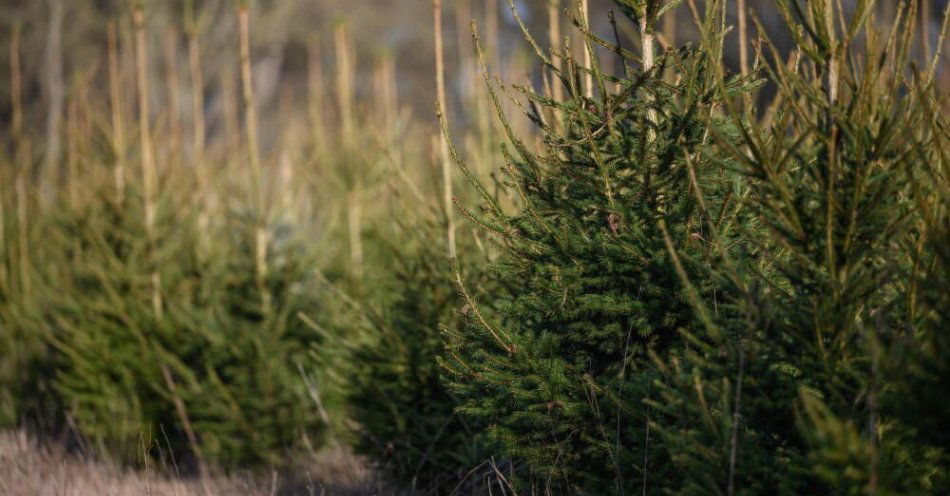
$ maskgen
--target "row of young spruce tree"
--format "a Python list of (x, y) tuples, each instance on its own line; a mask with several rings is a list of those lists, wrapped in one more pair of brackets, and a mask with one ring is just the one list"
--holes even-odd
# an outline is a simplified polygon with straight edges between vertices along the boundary
[[(447, 495), (491, 484), (506, 494), (687, 494), (691, 495), (942, 494), (950, 490), (950, 441), (941, 426), (950, 415), (945, 389), (950, 380), (950, 131), (941, 112), (948, 102), (933, 86), (940, 56), (915, 52), (916, 1), (900, 5), (893, 25), (877, 23), (875, 1), (779, 0), (774, 4), (795, 44), (791, 51), (780, 52), (754, 17), (753, 66), (730, 70), (722, 54), (732, 32), (724, 0), (709, 0), (701, 11), (693, 1), (617, 0), (610, 24), (631, 23), (640, 37), (634, 48), (617, 36), (599, 37), (575, 9), (566, 13), (586, 38), (589, 66), (564, 50), (543, 50), (511, 9), (542, 66), (544, 90), (505, 84), (490, 74), (476, 34), (475, 45), (506, 139), (497, 184), (484, 184), (451, 144), (451, 154), (481, 200), (476, 208), (459, 208), (480, 235), (460, 238), (457, 258), (450, 260), (434, 242), (451, 223), (407, 227), (420, 241), (413, 250), (394, 250), (393, 298), (364, 321), (379, 338), (354, 350), (352, 399), (359, 448), (407, 485)], [(669, 47), (655, 28), (666, 14), (688, 8), (701, 37), (694, 44)], [(538, 137), (516, 136), (502, 109), (508, 97), (535, 123)], [(602, 53), (616, 58), (618, 70), (610, 72), (597, 65)], [(564, 99), (552, 99), (552, 86), (562, 87)]]
[[(110, 25), (110, 79), (112, 122), (89, 116), (88, 102), (82, 102), (95, 133), (82, 141), (71, 110), (66, 188), (54, 181), (46, 187), (62, 189), (65, 194), (47, 195), (34, 183), (37, 160), (23, 127), (22, 94), (13, 92), (14, 151), (1, 176), (16, 179), (16, 217), (3, 207), (0, 252), (0, 428), (24, 427), (47, 438), (63, 435), (85, 454), (105, 456), (120, 463), (148, 467), (152, 461), (206, 477), (209, 465), (223, 469), (287, 465), (288, 453), (305, 442), (320, 444), (328, 429), (312, 400), (317, 335), (298, 313), (324, 311), (312, 254), (284, 216), (266, 211), (256, 141), (240, 159), (251, 165), (251, 181), (226, 167), (210, 167), (213, 156), (205, 150), (204, 134), (196, 140), (192, 168), (180, 167), (181, 156), (159, 154), (151, 131), (148, 68), (147, 1), (122, 3), (132, 22), (130, 36), (134, 49), (138, 139), (125, 139), (123, 124), (115, 25)], [(236, 2), (243, 52), (249, 52), (248, 3)], [(248, 55), (244, 75), (246, 108), (254, 106)], [(255, 136), (253, 111), (244, 112), (249, 136)], [(13, 63), (12, 78), (18, 85), (19, 67)], [(18, 42), (11, 42), (11, 53), (18, 55)], [(3, 198), (11, 190), (0, 188)]]
[[(132, 464), (163, 456), (205, 474), (204, 462), (223, 468), (287, 465), (294, 451), (347, 441), (413, 494), (660, 495), (944, 494), (950, 492), (950, 439), (942, 426), (950, 411), (950, 227), (950, 130), (942, 113), (949, 102), (934, 86), (942, 55), (915, 41), (918, 0), (900, 5), (893, 24), (878, 23), (874, 0), (775, 0), (794, 47), (779, 51), (752, 15), (753, 40), (729, 27), (727, 0), (616, 0), (607, 37), (594, 32), (580, 9), (565, 12), (586, 43), (545, 50), (510, 8), (538, 60), (537, 87), (508, 85), (493, 75), (476, 33), (474, 46), (505, 142), (491, 179), (473, 169), (451, 139), (450, 119), (441, 118), (448, 153), (468, 182), (454, 205), (419, 202), (391, 231), (365, 232), (371, 268), (363, 274), (315, 261), (318, 241), (264, 201), (250, 65), (248, 1), (238, 1), (247, 155), (239, 160), (253, 172), (235, 181), (228, 167), (155, 168), (149, 123), (144, 2), (133, 2), (140, 122), (127, 158), (121, 147), (94, 141), (102, 156), (81, 165), (85, 182), (34, 219), (6, 217), (0, 231), (23, 244), (0, 251), (0, 425), (68, 426), (82, 444)], [(655, 28), (676, 12), (692, 19), (699, 36), (691, 45), (671, 46)], [(144, 181), (115, 185), (110, 167), (126, 160), (142, 164)], [(18, 189), (32, 160), (25, 133), (15, 132)], [(735, 40), (754, 51), (737, 69), (726, 66), (724, 52)], [(505, 108), (520, 108), (537, 131), (520, 136)], [(338, 169), (356, 175), (353, 143), (344, 144)], [(936, 47), (946, 44), (946, 19)]]

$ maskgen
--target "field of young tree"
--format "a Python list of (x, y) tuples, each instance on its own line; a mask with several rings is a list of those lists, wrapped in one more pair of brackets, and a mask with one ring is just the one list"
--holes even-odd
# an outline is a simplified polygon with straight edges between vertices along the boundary
[(4, 0), (0, 5), (0, 239), (0, 494), (23, 495), (670, 495), (950, 495), (950, 153), (950, 4), (942, 0), (418, 0), (396, 2), (264, 0)]

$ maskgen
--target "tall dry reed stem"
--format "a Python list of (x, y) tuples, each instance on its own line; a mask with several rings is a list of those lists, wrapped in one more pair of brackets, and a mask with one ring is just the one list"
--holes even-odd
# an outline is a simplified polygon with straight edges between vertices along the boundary
[(746, 0), (737, 0), (738, 33), (739, 41), (740, 66), (741, 74), (746, 77), (749, 73), (748, 48), (747, 8)]
[[(348, 33), (345, 24), (338, 24), (334, 30), (334, 41), (337, 65), (336, 88), (345, 153), (354, 154), (356, 146), (354, 104), (355, 99), (352, 52)], [(359, 171), (353, 171), (351, 189), (347, 194), (347, 218), (350, 254), (353, 274), (359, 279), (363, 273), (362, 222), (361, 215), (362, 180)]]
[[(195, 165), (198, 169), (199, 179), (206, 180), (204, 166), (206, 138), (204, 80), (202, 66), (201, 50), (200, 27), (193, 11), (193, 3), (188, 3), (189, 12), (187, 17), (186, 32), (188, 47), (189, 68), (191, 83), (191, 99), (193, 126), (192, 131), (192, 137)], [(205, 186), (204, 181), (200, 186)]]
[[(14, 157), (14, 183), (16, 204), (15, 208), (17, 223), (17, 261), (21, 294), (27, 300), (31, 294), (30, 253), (28, 249), (28, 218), (29, 220), (27, 189), (28, 167), (31, 161), (30, 157), (29, 144), (23, 132), (22, 75), (20, 56), (21, 34), (21, 27), (18, 23), (14, 28), (10, 44), (10, 73), (12, 124), (11, 130), (15, 148)], [(4, 248), (8, 247), (4, 226), (0, 223), (0, 230), (3, 234)], [(2, 198), (0, 200), (0, 209), (3, 205)], [(0, 218), (4, 218), (0, 210)]]
[(930, 25), (932, 16), (931, 12), (932, 6), (930, 0), (923, 0), (920, 7), (921, 23), (921, 29), (922, 47), (925, 60), (929, 59), (931, 52)]
[[(12, 115), (11, 124), (11, 131), (14, 148), (14, 174), (19, 168), (18, 158), (19, 140), (19, 134), (22, 129), (22, 109), (18, 108), (21, 95), (21, 90), (19, 78), (19, 48), (21, 29), (18, 23), (12, 30), (9, 49), (10, 78)], [(8, 245), (6, 237), (5, 214), (5, 178), (2, 171), (0, 171), (0, 252), (6, 253)], [(8, 282), (6, 275), (6, 265), (0, 260), (3, 279), (0, 283), (5, 287)]]
[(165, 32), (164, 43), (165, 82), (168, 101), (167, 105), (168, 109), (168, 135), (169, 163), (173, 166), (179, 163), (180, 157), (182, 136), (181, 115), (181, 96), (179, 80), (177, 33), (172, 27)]
[(267, 245), (266, 216), (258, 140), (257, 119), (253, 89), (250, 53), (250, 25), (248, 7), (242, 2), (238, 7), (241, 73), (246, 130), (246, 146), (250, 168), (250, 189), (255, 205), (255, 263), (256, 279), (261, 298), (263, 315), (270, 315), (271, 295), (266, 283), (268, 269), (267, 264)]
[(204, 85), (201, 57), (201, 50), (199, 26), (193, 10), (193, 5), (190, 1), (187, 5), (186, 29), (191, 87), (193, 159), (198, 185), (196, 196), (199, 203), (198, 226), (199, 247), (204, 251), (207, 244), (207, 233), (210, 222), (210, 214), (206, 198), (209, 186), (209, 177), (205, 159), (206, 133)]
[[(11, 131), (14, 147), (14, 175), (19, 168), (18, 157), (18, 135), (22, 125), (22, 111), (17, 107), (21, 92), (18, 79), (19, 67), (19, 47), (20, 25), (16, 24), (11, 34), (9, 59), (11, 79), (10, 83), (11, 89), (11, 103), (13, 107), (11, 126)], [(0, 170), (0, 253), (5, 257), (8, 251), (5, 220), (6, 216), (5, 210), (6, 204), (5, 195), (6, 191), (4, 171)], [(0, 260), (0, 290), (5, 290), (9, 285), (10, 280), (6, 260)]]
[[(564, 89), (560, 79), (560, 73), (563, 68), (562, 61), (563, 57), (562, 50), (560, 0), (549, 0), (547, 9), (548, 17), (549, 42), (551, 47), (552, 56), (551, 61), (555, 66), (557, 70), (551, 70), (550, 74), (551, 96), (555, 101), (560, 102), (564, 101)], [(556, 110), (551, 112), (555, 127), (559, 126), (560, 118)]]
[[(828, 156), (826, 201), (828, 206), (825, 221), (826, 255), (829, 274), (838, 274), (836, 256), (834, 248), (835, 197), (834, 188), (837, 178), (837, 152), (836, 147), (838, 128), (835, 119), (829, 116), (829, 120), (833, 123), (830, 130), (829, 144), (827, 152)], [(838, 84), (839, 56), (834, 22), (835, 18), (834, 0), (824, 0), (827, 40), (831, 54), (826, 63), (829, 108), (833, 108), (837, 102), (838, 92)]]
[[(32, 295), (31, 286), (31, 263), (29, 247), (29, 221), (30, 215), (28, 209), (27, 174), (23, 167), (25, 161), (20, 163), (20, 169), (15, 180), (17, 230), (19, 275), (21, 294), (28, 302)], [(29, 152), (29, 145), (25, 143), (23, 155), (28, 160)]]
[[(583, 63), (588, 72), (585, 73), (584, 82), (584, 95), (588, 98), (593, 98), (594, 92), (594, 85), (592, 69), (592, 60), (591, 53), (592, 47), (585, 34), (583, 48)], [(581, 14), (581, 18), (583, 22), (585, 30), (590, 31), (589, 12), (589, 5), (588, 0), (581, 0), (580, 4)], [(651, 65), (652, 68), (652, 60)]]
[(0, 170), (0, 292), (5, 294), (11, 285), (12, 277), (11, 273), (12, 257), (7, 257), (10, 251), (8, 242), (7, 241), (5, 219), (6, 203), (6, 179)]
[[(443, 136), (439, 141), (440, 160), (443, 179), (443, 206), (446, 218), (446, 230), (447, 252), (451, 259), (456, 259), (456, 239), (454, 215), (452, 202), (453, 190), (450, 160), (448, 146), (446, 141), (447, 137)], [(436, 80), (438, 104), (444, 116), (447, 112), (442, 27), (442, 0), (433, 0), (434, 29), (436, 60)]]
[(135, 110), (137, 101), (136, 47), (134, 33), (134, 26), (128, 21), (132, 16), (127, 17), (119, 17), (116, 25), (119, 54), (119, 78), (123, 97), (120, 113), (126, 127), (126, 169), (125, 173), (126, 187), (135, 176), (132, 169), (131, 152), (131, 144), (133, 133), (131, 126), (135, 121)]
[(117, 201), (121, 204), (124, 200), (125, 184), (125, 157), (126, 149), (125, 126), (122, 109), (122, 91), (120, 79), (116, 25), (114, 21), (110, 21), (108, 25), (108, 38), (109, 80), (112, 134), (112, 143), (114, 154), (113, 173), (114, 177)]
[(394, 137), (398, 108), (398, 101), (396, 91), (396, 72), (394, 59), (391, 54), (385, 53), (378, 58), (374, 72), (374, 93), (376, 110), (381, 117), (386, 138), (391, 142)]
[(13, 27), (9, 48), (10, 77), (11, 99), (11, 130), (13, 142), (15, 148), (15, 155), (19, 155), (22, 144), (23, 122), (22, 95), (22, 78), (20, 60), (20, 49), (22, 29), (20, 24), (18, 23)]
[(334, 40), (337, 64), (336, 87), (343, 136), (346, 146), (354, 145), (355, 133), (353, 63), (351, 58), (352, 50), (347, 29), (345, 25), (341, 23), (334, 28)]
[(199, 177), (204, 179), (205, 169), (204, 159), (206, 142), (205, 104), (200, 49), (200, 41), (197, 33), (191, 33), (188, 40), (189, 62), (192, 91), (192, 107), (193, 129), (192, 139), (193, 143), (195, 165), (198, 169)]
[[(139, 127), (141, 146), (141, 159), (143, 178), (144, 211), (146, 234), (154, 264), (155, 225), (157, 188), (157, 177), (154, 160), (150, 123), (149, 91), (147, 70), (148, 64), (148, 57), (146, 40), (144, 11), (140, 5), (133, 10), (133, 20), (135, 32), (136, 58), (136, 76), (138, 92), (139, 110)], [(152, 303), (155, 314), (159, 316), (162, 312), (161, 279), (157, 267), (153, 267), (151, 275), (152, 291)]]
[(315, 157), (321, 157), (326, 149), (327, 139), (325, 133), (326, 132), (324, 75), (321, 50), (318, 37), (312, 36), (308, 43), (307, 49), (308, 55), (308, 107), (310, 128), (315, 150)]
[(353, 274), (358, 279), (362, 277), (364, 260), (363, 259), (361, 215), (362, 211), (361, 194), (361, 190), (358, 188), (348, 192), (346, 197), (347, 209), (347, 218), (348, 234), (350, 246), (350, 252)]
[(224, 130), (225, 138), (224, 140), (225, 150), (230, 150), (240, 146), (240, 124), (238, 98), (235, 76), (232, 66), (228, 65), (220, 71), (219, 78), (221, 82), (222, 104), (222, 109), (224, 121)]
[[(654, 51), (655, 35), (655, 19), (651, 19), (648, 15), (642, 15), (640, 21), (641, 44), (643, 68), (644, 72), (648, 72), (652, 70), (655, 64), (655, 55)], [(657, 123), (657, 117), (656, 112), (652, 107), (647, 111), (648, 139), (650, 143), (656, 139), (656, 132), (655, 127)]]
[(45, 95), (48, 105), (48, 109), (46, 125), (46, 134), (45, 165), (40, 174), (41, 184), (41, 197), (44, 202), (51, 200), (56, 173), (59, 167), (62, 150), (62, 122), (65, 104), (65, 86), (63, 77), (62, 28), (65, 15), (64, 0), (48, 0), (49, 6), (49, 20), (45, 52)]
[(66, 168), (66, 186), (68, 198), (68, 203), (71, 208), (75, 208), (79, 202), (77, 201), (79, 148), (78, 97), (76, 94), (78, 88), (78, 84), (73, 87), (72, 95), (67, 104), (66, 137), (67, 141)]
[[(738, 34), (738, 39), (740, 59), (740, 72), (743, 77), (747, 77), (750, 72), (749, 63), (748, 16), (748, 6), (745, 0), (737, 0)], [(753, 107), (752, 94), (749, 92), (744, 92), (743, 97), (743, 107), (746, 112), (750, 113), (754, 110)]]

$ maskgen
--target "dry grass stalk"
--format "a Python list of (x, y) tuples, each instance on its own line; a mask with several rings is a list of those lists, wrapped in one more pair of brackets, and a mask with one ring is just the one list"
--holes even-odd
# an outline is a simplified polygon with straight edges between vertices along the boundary
[(173, 166), (179, 163), (182, 137), (181, 114), (181, 97), (179, 80), (177, 34), (173, 28), (169, 28), (165, 33), (164, 42), (165, 83), (168, 100), (167, 106), (168, 110), (168, 150), (170, 162)]
[(350, 252), (353, 274), (358, 279), (362, 276), (363, 270), (363, 254), (361, 234), (361, 191), (358, 187), (347, 193), (347, 216), (348, 232), (350, 247)]
[[(145, 20), (143, 8), (139, 4), (133, 12), (133, 20), (135, 32), (136, 58), (136, 76), (138, 92), (139, 110), (139, 127), (141, 146), (141, 160), (143, 176), (143, 189), (146, 235), (151, 245), (155, 242), (155, 227), (157, 184), (157, 177), (154, 160), (150, 123), (149, 91), (147, 70), (148, 59), (146, 37), (144, 26)], [(161, 279), (156, 267), (151, 274), (153, 311), (157, 314), (162, 314)]]
[[(116, 30), (119, 54), (119, 78), (123, 97), (120, 112), (124, 122), (127, 126), (135, 121), (135, 108), (137, 104), (137, 83), (135, 51), (134, 30), (129, 16), (122, 16), (117, 19)], [(126, 146), (126, 187), (134, 175), (132, 171), (129, 152), (131, 141), (131, 134), (127, 134)], [(131, 129), (126, 129), (126, 133), (131, 133)]]
[[(347, 30), (345, 24), (338, 24), (334, 31), (334, 39), (337, 67), (336, 86), (342, 133), (343, 146), (346, 153), (353, 153), (355, 149), (356, 137), (354, 107), (355, 94), (353, 76), (354, 67), (352, 60), (352, 51)], [(353, 182), (347, 196), (347, 219), (351, 262), (354, 276), (360, 278), (363, 273), (363, 263), (361, 207), (361, 192), (362, 186), (359, 171), (353, 171)]]
[(925, 61), (930, 58), (931, 50), (931, 22), (932, 16), (931, 12), (932, 6), (930, 0), (925, 0), (921, 2), (920, 10), (921, 14), (921, 29), (922, 47)]
[(348, 146), (352, 145), (355, 139), (354, 93), (353, 68), (353, 63), (351, 59), (352, 50), (346, 25), (341, 23), (334, 28), (334, 40), (336, 53), (337, 69), (336, 87), (341, 124), (344, 142)]
[[(10, 63), (11, 113), (11, 130), (14, 146), (14, 180), (17, 226), (17, 260), (21, 293), (26, 299), (31, 295), (30, 276), (30, 254), (28, 248), (28, 221), (26, 181), (29, 173), (27, 164), (30, 164), (29, 145), (23, 133), (22, 76), (20, 56), (21, 35), (22, 33), (20, 24), (16, 24), (12, 33), (9, 58)], [(4, 203), (0, 197), (0, 238), (6, 251), (8, 246), (5, 227), (2, 223), (5, 216), (3, 211)], [(0, 191), (3, 191), (2, 184), (0, 184)]]
[[(560, 0), (549, 0), (547, 9), (548, 17), (549, 42), (551, 47), (551, 62), (556, 66), (557, 70), (551, 70), (548, 78), (549, 94), (554, 100), (559, 102), (564, 101), (564, 89), (559, 74), (563, 69)], [(553, 125), (560, 130), (560, 117), (556, 110), (551, 110), (550, 115)]]
[(122, 91), (120, 79), (116, 25), (114, 21), (110, 21), (108, 25), (108, 63), (112, 133), (112, 143), (114, 155), (113, 172), (117, 198), (118, 203), (123, 203), (125, 187), (125, 141), (125, 127), (122, 109)]
[(246, 145), (250, 169), (250, 185), (253, 198), (255, 202), (255, 261), (256, 279), (261, 298), (263, 315), (270, 315), (271, 295), (266, 283), (267, 273), (267, 245), (266, 216), (257, 131), (257, 119), (253, 89), (250, 55), (250, 34), (248, 7), (244, 2), (238, 5), (241, 71), (246, 130)]
[(192, 96), (193, 140), (195, 166), (198, 168), (200, 176), (204, 174), (204, 160), (206, 136), (204, 87), (201, 59), (200, 39), (196, 29), (190, 29), (188, 36), (188, 46)]
[(46, 64), (46, 81), (45, 86), (48, 109), (46, 127), (46, 136), (45, 165), (41, 177), (41, 194), (44, 201), (51, 199), (56, 172), (60, 165), (62, 142), (62, 121), (65, 103), (65, 87), (63, 73), (62, 32), (65, 13), (64, 0), (49, 0), (49, 6), (50, 10), (46, 44), (45, 60)]
[(189, 1), (186, 5), (186, 33), (188, 44), (189, 69), (191, 86), (192, 130), (193, 162), (198, 183), (196, 195), (199, 203), (198, 226), (199, 245), (203, 253), (207, 243), (207, 236), (210, 220), (210, 214), (206, 197), (209, 185), (209, 176), (205, 160), (206, 132), (204, 82), (201, 58), (201, 50), (199, 26), (193, 10), (193, 3)]
[[(20, 105), (22, 91), (20, 77), (19, 47), (21, 32), (20, 24), (16, 24), (11, 34), (9, 59), (11, 79), (10, 81), (12, 114), (11, 118), (11, 132), (14, 148), (14, 174), (18, 173), (20, 166), (19, 158), (20, 140), (20, 135), (22, 131), (22, 109)], [(5, 222), (6, 217), (5, 208), (5, 194), (6, 190), (4, 172), (0, 170), (0, 252), (6, 254), (8, 247)], [(5, 289), (9, 282), (6, 263), (0, 262), (1, 277), (0, 282)]]
[[(562, 56), (561, 23), (560, 0), (549, 0), (548, 5), (548, 16), (549, 38), (552, 54), (552, 63), (556, 65), (559, 70), (562, 68)], [(563, 88), (556, 74), (552, 72), (551, 82), (552, 96), (556, 101), (564, 101)]]
[(747, 12), (746, 0), (737, 0), (738, 31), (739, 41), (740, 66), (741, 74), (746, 77), (749, 73), (748, 48), (748, 42), (747, 35), (748, 31), (747, 24)]
[(321, 157), (326, 149), (327, 140), (326, 133), (324, 86), (325, 84), (323, 71), (322, 56), (318, 37), (312, 36), (307, 45), (308, 59), (308, 101), (309, 121), (316, 157)]
[(394, 57), (388, 52), (381, 55), (377, 62), (374, 73), (374, 94), (376, 98), (376, 111), (382, 118), (384, 131), (391, 144), (394, 137), (398, 110), (398, 100), (396, 88), (396, 71)]
[(22, 29), (18, 22), (14, 27), (12, 32), (9, 49), (10, 76), (11, 102), (11, 130), (13, 142), (16, 149), (16, 154), (19, 155), (22, 144), (23, 132), (22, 86), (22, 78), (20, 60), (20, 49)]
[(67, 106), (66, 134), (67, 144), (67, 150), (66, 161), (67, 167), (65, 180), (67, 189), (69, 206), (73, 209), (78, 203), (77, 194), (78, 180), (78, 169), (79, 153), (78, 148), (80, 139), (78, 136), (79, 132), (78, 127), (78, 96), (74, 94), (78, 88), (78, 84), (74, 86), (73, 96), (69, 100)]
[(832, 105), (837, 101), (838, 89), (839, 65), (839, 56), (837, 52), (837, 42), (835, 22), (835, 11), (834, 4), (835, 0), (824, 0), (825, 12), (826, 29), (831, 46), (832, 55), (828, 61), (828, 80), (829, 100)]
[(201, 57), (201, 51), (200, 28), (193, 9), (193, 2), (189, 1), (186, 5), (186, 32), (188, 47), (189, 68), (191, 87), (193, 162), (198, 183), (196, 198), (199, 203), (198, 226), (198, 246), (202, 253), (206, 253), (207, 241), (207, 234), (210, 223), (210, 213), (207, 198), (209, 186), (209, 175), (207, 166), (205, 162), (206, 144), (206, 130), (204, 80)]
[(224, 151), (235, 149), (240, 143), (239, 131), (240, 127), (238, 106), (237, 102), (238, 98), (236, 85), (232, 66), (225, 66), (221, 71), (219, 77), (221, 86), (222, 100), (222, 108), (225, 139), (224, 137)]
[[(640, 21), (641, 44), (643, 67), (644, 72), (648, 72), (652, 70), (655, 64), (655, 60), (654, 45), (655, 41), (654, 20), (648, 19), (648, 16), (641, 16)], [(656, 111), (651, 108), (647, 113), (647, 125), (649, 126), (648, 139), (651, 143), (656, 137), (656, 133), (655, 126), (657, 122), (657, 118)]]
[(7, 258), (8, 246), (6, 234), (5, 217), (6, 189), (5, 185), (6, 181), (3, 176), (3, 172), (0, 172), (0, 292), (6, 294), (8, 289), (11, 285), (12, 280), (7, 262)]
[[(29, 299), (32, 293), (31, 289), (31, 266), (29, 246), (29, 226), (28, 221), (29, 217), (28, 206), (27, 177), (26, 171), (22, 169), (22, 164), (28, 162), (21, 162), (21, 169), (15, 178), (16, 202), (18, 254), (18, 260), (21, 292), (25, 299)], [(25, 149), (23, 153), (23, 157), (28, 157), (29, 151)], [(28, 143), (23, 148), (29, 148)]]
[[(453, 192), (450, 159), (446, 137), (440, 140), (440, 160), (443, 179), (443, 206), (446, 218), (446, 228), (447, 250), (449, 257), (453, 259), (456, 257), (456, 247), (454, 214), (452, 202)], [(434, 28), (436, 59), (436, 80), (438, 104), (444, 116), (447, 111), (446, 94), (445, 88), (444, 61), (442, 29), (442, 5), (441, 0), (433, 0)]]
[[(583, 58), (583, 62), (584, 66), (588, 71), (592, 71), (592, 59), (591, 54), (592, 46), (585, 36), (583, 37), (584, 41), (582, 46)], [(587, 98), (593, 98), (594, 90), (593, 72), (586, 72), (584, 80), (584, 93)], [(583, 22), (585, 30), (590, 30), (589, 13), (589, 7), (588, 0), (581, 0), (580, 4), (581, 14), (581, 18)], [(652, 53), (651, 55), (651, 68), (652, 66)]]

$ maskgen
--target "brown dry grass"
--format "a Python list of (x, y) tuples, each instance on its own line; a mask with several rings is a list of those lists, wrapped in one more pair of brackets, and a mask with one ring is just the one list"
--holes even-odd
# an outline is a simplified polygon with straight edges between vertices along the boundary
[(313, 455), (299, 464), (297, 469), (287, 474), (211, 474), (207, 493), (197, 478), (176, 477), (174, 467), (150, 467), (145, 470), (129, 470), (107, 460), (97, 459), (69, 452), (60, 445), (48, 443), (39, 443), (23, 431), (0, 432), (0, 494), (7, 496), (193, 496), (271, 496), (322, 496), (349, 496), (392, 495), (393, 491), (385, 489), (373, 471), (359, 458), (343, 448), (330, 449)]

